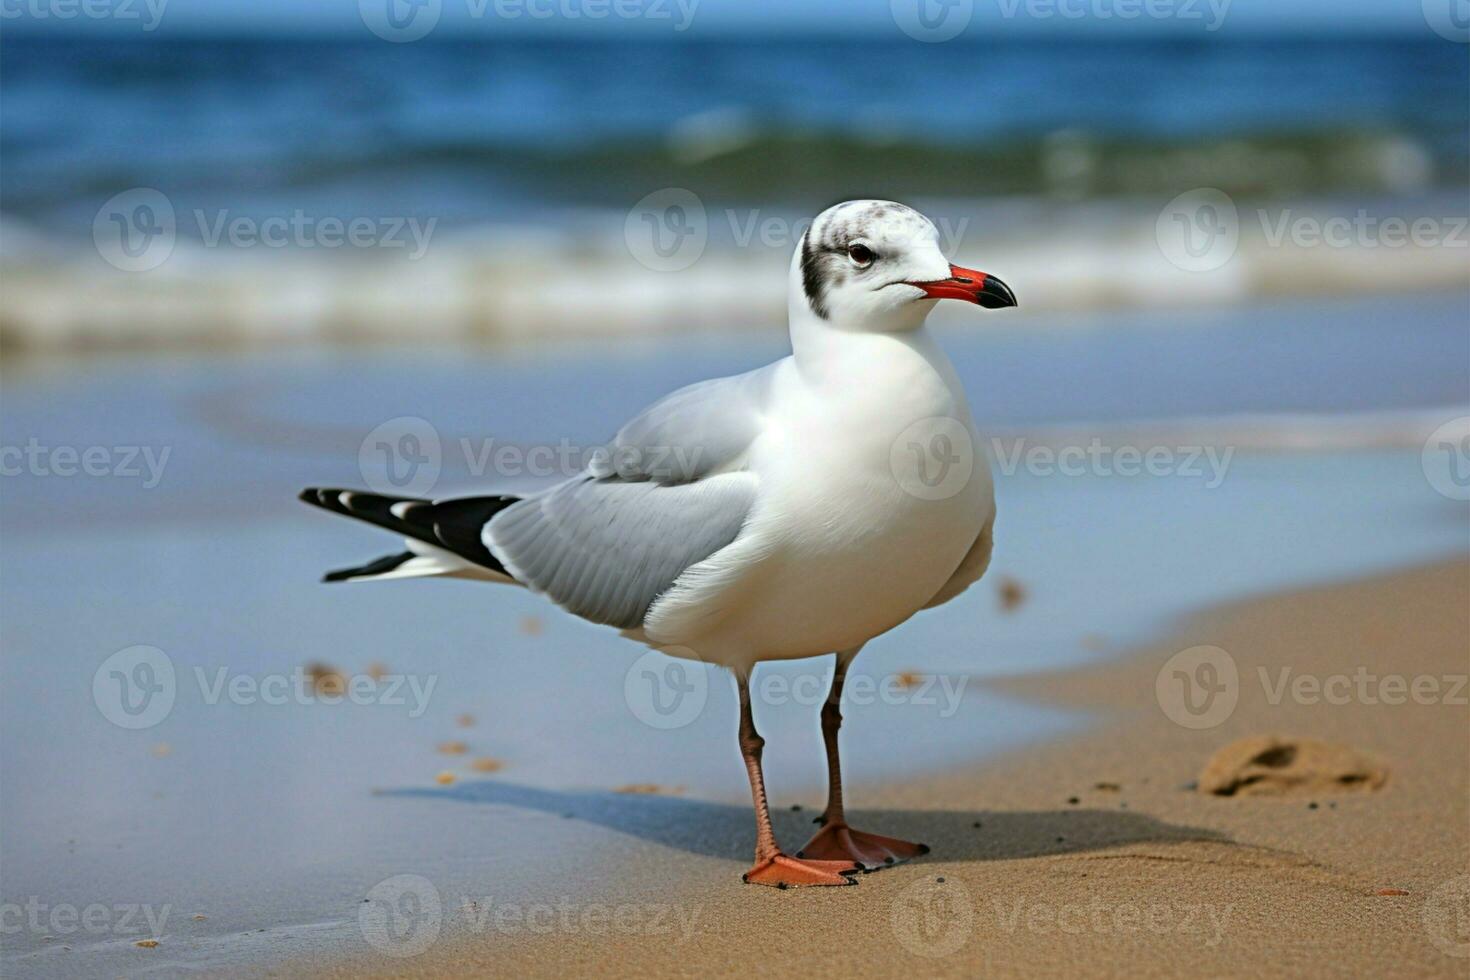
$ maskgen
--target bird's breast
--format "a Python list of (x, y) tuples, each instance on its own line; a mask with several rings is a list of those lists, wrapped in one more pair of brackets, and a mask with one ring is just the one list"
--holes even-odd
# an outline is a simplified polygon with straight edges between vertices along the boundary
[(949, 580), (994, 510), (990, 468), (963, 403), (942, 392), (879, 408), (869, 399), (788, 416), (772, 435), (774, 444), (759, 447), (755, 461), (763, 490), (748, 531), (763, 542), (764, 561), (745, 608), (766, 657), (804, 656), (858, 645), (900, 623), (924, 606)]

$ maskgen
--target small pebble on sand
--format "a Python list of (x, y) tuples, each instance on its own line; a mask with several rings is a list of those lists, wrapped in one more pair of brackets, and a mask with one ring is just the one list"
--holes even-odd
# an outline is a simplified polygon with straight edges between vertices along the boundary
[(312, 684), (314, 692), (318, 695), (329, 697), (339, 697), (345, 694), (347, 685), (345, 677), (336, 667), (320, 662), (314, 662), (307, 665), (304, 669), (305, 676)]
[(436, 750), (442, 754), (451, 755), (458, 755), (465, 754), (468, 750), (468, 744), (462, 741), (453, 740), (439, 743)]
[(478, 757), (470, 762), (469, 766), (473, 771), (485, 773), (491, 773), (496, 772), (503, 768), (503, 764), (500, 760), (490, 757)]
[(439, 785), (448, 785), (453, 784), (456, 780), (454, 773), (447, 771), (442, 771), (436, 775), (435, 780)]
[(1013, 611), (1021, 606), (1026, 598), (1026, 591), (1024, 586), (1014, 578), (1004, 576), (997, 581), (997, 596), (1002, 610), (1008, 612)]
[(155, 939), (143, 939), (135, 942), (135, 946), (143, 948), (154, 948), (159, 945), (159, 941)]

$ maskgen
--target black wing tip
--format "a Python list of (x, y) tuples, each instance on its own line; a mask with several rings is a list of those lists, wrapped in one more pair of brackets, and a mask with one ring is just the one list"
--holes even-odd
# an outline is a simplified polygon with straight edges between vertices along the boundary
[(340, 582), (358, 578), (367, 578), (392, 571), (414, 557), (413, 551), (404, 552), (385, 556), (361, 566), (340, 569), (328, 572), (322, 578), (322, 583)]
[(333, 510), (341, 510), (340, 496), (344, 491), (336, 488), (316, 487), (309, 487), (302, 490), (298, 495), (298, 499), (308, 504)]
[[(521, 499), (514, 495), (496, 495), (453, 499), (436, 502), (421, 498), (389, 496), (368, 491), (310, 487), (297, 494), (301, 501), (328, 511), (355, 518), (407, 537), (449, 550), (477, 565), (502, 574), (510, 575), (485, 546), (481, 537), (484, 524), (499, 511)], [(359, 576), (362, 570), (345, 569), (329, 573), (322, 581), (335, 582)]]

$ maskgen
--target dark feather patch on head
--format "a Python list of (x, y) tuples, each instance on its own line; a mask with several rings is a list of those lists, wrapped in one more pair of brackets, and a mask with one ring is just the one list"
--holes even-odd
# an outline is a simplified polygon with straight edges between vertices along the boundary
[(803, 288), (810, 307), (819, 318), (826, 319), (828, 315), (824, 299), (824, 286), (822, 272), (819, 266), (820, 248), (812, 242), (812, 229), (808, 229), (802, 240), (801, 267)]

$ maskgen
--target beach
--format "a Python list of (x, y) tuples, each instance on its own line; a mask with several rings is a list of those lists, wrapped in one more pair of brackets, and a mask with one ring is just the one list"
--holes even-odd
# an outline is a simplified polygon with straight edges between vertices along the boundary
[[(1470, 616), (1470, 564), (1453, 561), (1380, 577), (1255, 598), (1191, 616), (1168, 637), (1125, 657), (1074, 670), (993, 682), (1011, 694), (1088, 711), (1087, 730), (956, 771), (857, 787), (849, 792), (852, 822), (875, 831), (923, 839), (934, 852), (910, 864), (860, 877), (856, 887), (783, 892), (740, 885), (746, 836), (739, 822), (699, 813), (638, 838), (605, 830), (585, 857), (584, 894), (561, 908), (549, 900), (543, 915), (489, 878), (467, 896), (444, 896), (442, 935), (420, 955), (296, 961), (287, 971), (332, 976), (553, 976), (588, 971), (620, 976), (681, 976), (782, 969), (817, 976), (880, 976), (908, 970), (943, 976), (1015, 976), (1078, 971), (1111, 976), (1246, 975), (1361, 975), (1464, 976), (1470, 941), (1464, 927), (1470, 868), (1470, 720), (1464, 701)], [(1370, 755), (1388, 774), (1378, 789), (1309, 787), (1274, 795), (1214, 795), (1191, 788), (1210, 755), (1237, 738), (1265, 734), (1325, 740)], [(1201, 643), (1227, 650), (1239, 669), (1239, 699), (1229, 717), (1208, 729), (1184, 729), (1162, 711), (1154, 682), (1169, 658)], [(811, 795), (777, 824), (784, 842), (801, 841), (821, 799)], [(689, 853), (688, 840), (731, 827), (741, 830), (719, 856)], [(538, 827), (526, 824), (494, 846), (536, 848), (546, 841)], [(670, 819), (681, 802), (652, 798), (643, 809)], [(1347, 699), (1329, 677), (1364, 674)], [(1286, 695), (1275, 699), (1282, 667), (1294, 675)], [(1294, 678), (1323, 680), (1317, 696)]]
[[(811, 967), (829, 946), (780, 929), (834, 930), (791, 909), (851, 912), (881, 953), (962, 973), (981, 955), (1041, 955), (1092, 941), (1102, 969), (1142, 940), (1091, 906), (1094, 887), (1228, 904), (1237, 889), (1316, 903), (1330, 880), (1352, 906), (1308, 905), (1337, 927), (1382, 909), (1406, 930), (1464, 852), (1463, 768), (1449, 765), (1464, 708), (1262, 706), (1256, 661), (1316, 676), (1328, 670), (1451, 674), (1467, 634), (1450, 601), (1467, 542), (1464, 503), (1433, 437), (1465, 419), (1463, 295), (1256, 303), (1238, 310), (1023, 315), (997, 326), (937, 324), (986, 430), (1000, 513), (993, 569), (970, 593), (871, 642), (857, 663), (842, 736), (857, 825), (930, 843), (931, 856), (834, 893), (778, 894), (739, 885), (755, 835), (728, 675), (709, 669), (684, 675), (697, 697), (647, 688), (668, 662), (523, 590), (455, 582), (320, 585), (320, 575), (385, 543), (298, 503), (300, 486), (371, 483), (377, 444), (417, 418), (429, 495), (532, 487), (664, 391), (781, 356), (771, 335), (695, 336), (532, 350), (293, 352), (20, 364), (6, 374), (6, 424), (15, 435), (0, 519), (5, 545), (0, 733), (9, 746), (0, 801), (4, 972), (32, 976), (419, 970), (526, 965), (549, 943), (563, 956), (598, 956), (613, 939), (581, 924), (620, 921), (631, 970), (644, 960), (673, 972), (770, 929)], [(1179, 789), (1231, 738), (1273, 732), (1326, 738), (1387, 759), (1382, 789), (1313, 799), (1209, 798)], [(762, 667), (756, 704), (780, 839), (799, 847), (823, 803), (824, 768), (817, 718), (831, 657)], [(1241, 683), (1240, 706), (1214, 730), (1182, 728), (1163, 717), (1148, 657), (1204, 642), (1230, 651)], [(975, 922), (955, 951), (928, 964), (893, 929), (895, 902), (938, 876), (965, 888)], [(1310, 624), (1286, 598), (1316, 584), (1356, 581), (1366, 598)], [(1089, 923), (1081, 938), (1015, 917), (1016, 899)], [(1248, 902), (1230, 912), (1222, 942), (1263, 953)], [(1269, 607), (1294, 627), (1267, 645), (1269, 628), (1232, 632), (1249, 611)], [(1399, 837), (1423, 821), (1450, 845)], [(1419, 751), (1445, 770), (1414, 776)], [(1432, 565), (1412, 586), (1386, 577)], [(902, 910), (942, 900), (916, 891)], [(1409, 961), (1434, 966), (1432, 944)], [(1409, 896), (1362, 896), (1384, 886)]]
[[(1409, 6), (1175, 3), (832, 4), (822, 0), (729, 4), (586, 2), (292, 4), (34, 0), (5, 11), (0, 49), (0, 745), (0, 973), (7, 977), (619, 975), (1460, 975), (1470, 966), (1470, 603), (1470, 153), (1464, 29), (1444, 0)], [(526, 588), (443, 577), (344, 583), (331, 574), (401, 549), (400, 536), (302, 504), (303, 487), (360, 488), (395, 498), (523, 497), (586, 474), (621, 429), (671, 392), (783, 359), (806, 312), (864, 331), (814, 286), (815, 255), (828, 246), (841, 275), (894, 312), (937, 288), (928, 270), (1011, 290), (1012, 308), (943, 302), (926, 317), (945, 394), (926, 409), (975, 422), (969, 461), (936, 438), (928, 451), (973, 494), (984, 456), (997, 509), (988, 575), (967, 592), (868, 639), (845, 686), (842, 767), (854, 827), (926, 843), (932, 853), (831, 890), (744, 887), (756, 833), (729, 672), (655, 652)], [(791, 852), (808, 840), (828, 789), (820, 716), (834, 657), (762, 663), (750, 685), (777, 835)], [(808, 447), (767, 411), (748, 466), (759, 482), (767, 444), (803, 481), (829, 458), (882, 500), (923, 440), (849, 454), (842, 432)], [(927, 216), (918, 238), (829, 241), (811, 225), (834, 201), (890, 198)], [(902, 562), (867, 548), (812, 576), (881, 575), (899, 587)], [(859, 539), (926, 548), (885, 510), (851, 523)], [(696, 413), (673, 449), (720, 453), (727, 425)], [(824, 538), (859, 495), (837, 489), (801, 526)], [(905, 400), (861, 391), (881, 419)]]

